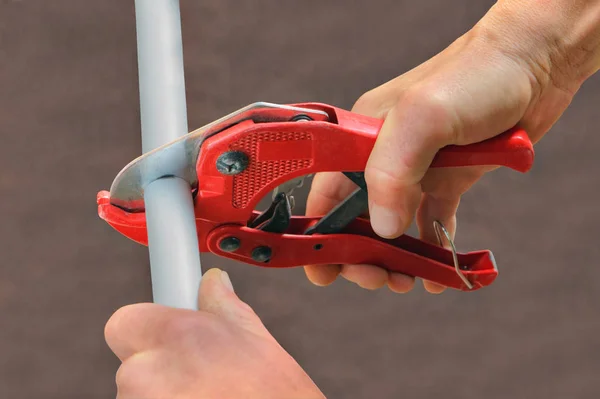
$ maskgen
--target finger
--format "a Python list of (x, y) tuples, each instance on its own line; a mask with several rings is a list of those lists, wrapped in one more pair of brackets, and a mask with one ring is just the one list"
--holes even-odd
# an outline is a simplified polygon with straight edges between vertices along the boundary
[[(456, 227), (456, 213), (461, 195), (469, 189), (483, 174), (497, 168), (492, 166), (468, 167), (446, 169), (430, 169), (422, 181), (422, 190), (428, 194), (423, 197), (417, 221), (423, 239), (434, 244), (439, 244), (433, 225), (434, 220), (441, 220), (454, 238)], [(445, 287), (429, 281), (423, 281), (424, 287), (430, 293), (438, 294), (444, 291)]]
[[(347, 280), (353, 282), (363, 288), (373, 290), (379, 289), (387, 283), (389, 287), (393, 292), (402, 293), (409, 292), (414, 286), (414, 278), (409, 276), (397, 273), (390, 273), (378, 267), (370, 265), (344, 265), (341, 269), (341, 275)], [(390, 108), (394, 106), (403, 90), (408, 84), (410, 79), (405, 77), (397, 78), (378, 87), (362, 95), (352, 108), (352, 112), (381, 119), (385, 118)], [(360, 217), (371, 219), (368, 210)], [(355, 188), (352, 186), (344, 193), (347, 195)]]
[(365, 169), (365, 176), (369, 192), (369, 208), (372, 226), (376, 233), (385, 238), (395, 238), (402, 234), (411, 224), (420, 201), (421, 193), (420, 183), (438, 150), (452, 142), (455, 126), (453, 116), (441, 105), (435, 105), (430, 98), (423, 99), (417, 95), (407, 94), (387, 115)]
[[(315, 175), (311, 187), (307, 201), (306, 216), (322, 216), (327, 213), (353, 191), (356, 189), (355, 184), (342, 174), (333, 172), (326, 172)], [(307, 265), (304, 267), (305, 273), (310, 282), (319, 286), (327, 286), (333, 283), (337, 278), (341, 271), (341, 265)]]
[(114, 313), (106, 324), (104, 333), (106, 342), (109, 347), (122, 362), (134, 354), (152, 349), (158, 347), (164, 343), (165, 337), (164, 332), (169, 330), (175, 319), (182, 317), (188, 317), (196, 312), (180, 309), (174, 309), (156, 304), (144, 303), (122, 307)]
[(164, 351), (145, 351), (147, 352), (138, 353), (128, 358), (118, 369), (116, 375), (115, 380), (117, 387), (117, 399), (124, 399), (152, 398), (165, 397), (173, 397), (178, 395), (174, 388), (181, 385), (181, 382), (186, 376), (180, 366), (182, 363), (180, 354)]
[(226, 312), (226, 303), (239, 300), (238, 296), (234, 293), (234, 289), (229, 274), (219, 269), (213, 268), (205, 272), (200, 283), (198, 299), (198, 309), (216, 315), (221, 315), (222, 312)]
[(444, 292), (444, 291), (448, 288), (444, 286), (427, 280), (423, 280), (423, 286), (426, 291), (432, 294), (440, 294)]
[(237, 325), (262, 335), (270, 335), (267, 331), (259, 317), (250, 306), (239, 298), (235, 293), (228, 273), (215, 268), (209, 270), (203, 275), (199, 290), (198, 303), (200, 311), (206, 312)]
[[(454, 240), (457, 223), (456, 214), (460, 201), (460, 197), (439, 198), (429, 194), (423, 194), (416, 220), (421, 239), (433, 244), (439, 244), (434, 225), (434, 221), (440, 221), (448, 232), (452, 240)], [(446, 238), (442, 237), (443, 241)], [(442, 243), (446, 245), (445, 241)]]
[[(315, 175), (307, 201), (306, 216), (323, 216), (342, 201), (356, 189), (356, 185), (341, 173), (333, 172), (326, 172)], [(396, 98), (392, 85), (388, 83), (363, 95), (352, 108), (352, 112), (373, 117), (383, 118)], [(343, 270), (342, 265), (308, 265), (304, 267), (307, 278), (314, 284), (320, 286), (328, 286), (334, 282)], [(373, 266), (360, 266), (347, 268), (344, 278), (356, 283), (360, 286), (373, 287), (380, 285), (382, 272), (373, 272)], [(368, 217), (368, 209), (361, 217)], [(359, 270), (366, 271), (364, 275)]]
[(235, 294), (231, 280), (228, 273), (217, 268), (213, 268), (204, 273), (201, 281), (198, 298), (198, 304), (199, 310), (227, 319), (233, 322), (237, 322), (241, 319), (256, 318), (253, 310)]
[(315, 285), (323, 287), (330, 285), (336, 280), (339, 275), (341, 271), (341, 265), (323, 264), (325, 265), (308, 265), (304, 266), (304, 270), (307, 277), (309, 281)]
[(388, 272), (382, 268), (370, 265), (342, 265), (341, 276), (365, 289), (372, 290), (376, 290), (384, 286), (388, 280)]
[(157, 369), (158, 362), (153, 361), (157, 354), (149, 351), (130, 356), (127, 360), (123, 362), (117, 371), (115, 378), (117, 389), (117, 399), (125, 399), (137, 397), (144, 397), (148, 395), (147, 389), (153, 389), (156, 378), (161, 376)]
[(310, 191), (307, 199), (306, 216), (321, 216), (327, 213), (356, 189), (357, 187), (351, 180), (341, 173), (335, 172), (323, 172), (315, 175), (312, 182)]
[[(437, 197), (431, 194), (424, 194), (419, 209), (417, 216), (417, 225), (422, 240), (434, 244), (439, 245), (439, 243), (434, 225), (434, 221), (440, 221), (448, 232), (452, 240), (454, 240), (457, 222), (456, 218), (456, 214), (460, 201), (460, 196)], [(428, 281), (423, 281), (424, 288), (429, 292), (433, 294), (438, 294), (444, 292), (446, 287), (436, 283)], [(445, 237), (442, 237), (442, 245), (448, 247)]]
[(398, 273), (390, 272), (388, 280), (388, 286), (390, 290), (396, 293), (402, 294), (410, 292), (414, 288), (415, 282), (415, 278), (413, 277)]

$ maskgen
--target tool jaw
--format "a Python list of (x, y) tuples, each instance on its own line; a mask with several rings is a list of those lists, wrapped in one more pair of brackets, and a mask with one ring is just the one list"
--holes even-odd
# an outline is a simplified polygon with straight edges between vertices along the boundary
[(144, 188), (150, 183), (164, 177), (178, 177), (186, 181), (194, 190), (198, 185), (198, 176), (196, 172), (196, 166), (201, 147), (205, 140), (215, 135), (226, 131), (237, 124), (250, 120), (256, 123), (269, 123), (293, 121), (300, 116), (304, 116), (316, 121), (324, 121), (329, 119), (329, 114), (322, 110), (263, 102), (256, 102), (231, 113), (180, 138), (146, 153), (133, 160), (118, 173), (110, 188), (110, 203), (130, 212), (140, 212), (144, 210), (143, 199)]

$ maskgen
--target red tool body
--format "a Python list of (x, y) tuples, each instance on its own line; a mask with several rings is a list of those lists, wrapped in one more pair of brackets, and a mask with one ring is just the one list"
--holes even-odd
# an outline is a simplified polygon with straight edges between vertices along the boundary
[[(359, 115), (328, 105), (317, 103), (304, 103), (291, 106), (321, 112), (305, 119), (300, 115), (276, 117), (277, 108), (264, 110), (262, 116), (239, 121), (206, 138), (200, 146), (195, 167), (197, 182), (194, 188), (196, 221), (200, 250), (257, 266), (280, 268), (324, 264), (372, 264), (394, 271), (426, 279), (459, 290), (472, 290), (492, 284), (498, 273), (492, 253), (486, 250), (457, 255), (460, 268), (473, 287), (468, 287), (456, 272), (452, 251), (405, 235), (393, 240), (380, 239), (373, 231), (368, 220), (357, 217), (333, 234), (306, 233), (321, 217), (290, 216), (282, 232), (266, 231), (253, 225), (261, 213), (255, 210), (259, 201), (276, 187), (293, 178), (321, 172), (359, 172), (364, 170), (383, 121)], [(534, 156), (532, 144), (524, 130), (514, 128), (485, 142), (464, 146), (449, 146), (440, 150), (431, 164), (432, 168), (486, 165), (504, 166), (525, 173), (532, 167)], [(125, 209), (112, 199), (109, 191), (100, 191), (97, 199), (99, 216), (125, 236), (143, 245), (148, 245), (144, 210)], [(243, 169), (236, 173), (224, 173), (217, 166), (224, 153), (241, 155)]]

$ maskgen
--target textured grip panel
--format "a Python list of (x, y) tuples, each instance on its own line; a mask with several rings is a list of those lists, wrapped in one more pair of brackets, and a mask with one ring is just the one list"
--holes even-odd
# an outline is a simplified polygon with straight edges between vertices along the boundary
[(248, 168), (241, 174), (234, 176), (233, 183), (233, 194), (232, 203), (235, 208), (245, 208), (248, 204), (260, 190), (271, 183), (276, 179), (289, 173), (309, 168), (312, 166), (313, 162), (312, 158), (272, 160), (258, 161), (258, 151), (259, 143), (267, 141), (273, 142), (311, 140), (313, 139), (311, 133), (299, 132), (262, 132), (249, 135), (232, 144), (229, 149), (236, 151), (242, 151), (247, 154), (250, 160)]

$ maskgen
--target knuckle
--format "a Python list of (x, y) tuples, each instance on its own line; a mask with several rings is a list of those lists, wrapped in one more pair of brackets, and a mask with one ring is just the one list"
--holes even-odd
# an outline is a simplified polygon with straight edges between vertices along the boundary
[(396, 115), (404, 115), (408, 114), (417, 115), (420, 119), (419, 123), (425, 123), (427, 127), (428, 135), (427, 139), (433, 143), (447, 145), (461, 142), (460, 133), (461, 132), (459, 120), (452, 99), (452, 90), (436, 86), (424, 85), (418, 85), (409, 89), (396, 105)]
[(129, 320), (133, 314), (137, 312), (137, 305), (128, 305), (119, 309), (113, 313), (105, 325), (104, 333), (106, 341), (110, 341), (114, 338), (120, 335), (125, 320)]
[(376, 195), (380, 192), (394, 192), (399, 190), (406, 185), (399, 173), (397, 174), (389, 170), (384, 169), (376, 164), (366, 166), (365, 171), (365, 178), (369, 191), (369, 195)]
[(393, 106), (387, 116), (390, 120), (385, 122), (394, 127), (391, 136), (380, 137), (365, 171), (365, 177), (369, 185), (375, 187), (384, 187), (388, 190), (400, 190), (408, 185), (416, 184), (414, 171), (422, 169), (425, 161), (423, 157), (435, 153), (444, 146), (460, 142), (460, 126), (457, 122), (457, 117), (448, 94), (442, 89), (428, 85), (419, 85), (407, 89), (402, 96)]
[(127, 361), (123, 363), (118, 369), (115, 376), (115, 381), (119, 395), (127, 394), (131, 394), (138, 391), (140, 387), (144, 387), (144, 374), (138, 365), (132, 362)]
[(115, 376), (115, 382), (119, 391), (121, 391), (125, 390), (128, 385), (128, 383), (130, 379), (130, 375), (131, 373), (129, 367), (127, 367), (127, 363), (122, 363), (118, 369)]
[(373, 103), (373, 91), (371, 90), (364, 93), (357, 99), (352, 108), (355, 111), (368, 107)]
[(363, 94), (357, 99), (352, 108), (352, 111), (359, 114), (368, 115), (374, 117), (380, 117), (382, 97), (379, 92), (380, 91), (376, 88), (368, 91)]

